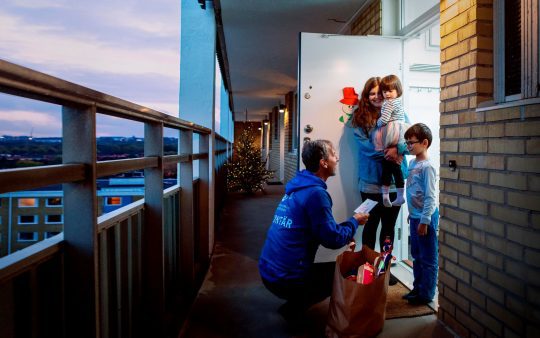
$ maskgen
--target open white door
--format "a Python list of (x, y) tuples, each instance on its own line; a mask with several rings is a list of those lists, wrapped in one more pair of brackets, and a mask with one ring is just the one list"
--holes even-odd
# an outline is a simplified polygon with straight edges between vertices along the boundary
[[(402, 59), (403, 43), (401, 39), (370, 36), (328, 35), (312, 33), (301, 33), (299, 52), (299, 83), (298, 94), (300, 138), (300, 145), (305, 137), (312, 139), (328, 139), (336, 146), (340, 159), (337, 175), (327, 180), (328, 190), (333, 200), (333, 212), (337, 222), (342, 222), (352, 215), (353, 211), (361, 202), (357, 179), (357, 148), (351, 128), (345, 126), (340, 120), (343, 105), (339, 102), (343, 97), (343, 87), (354, 87), (359, 96), (366, 81), (371, 77), (395, 74), (402, 78)], [(333, 261), (340, 251), (326, 249), (321, 247), (317, 254), (316, 261)], [(356, 243), (361, 243), (361, 230), (355, 236)], [(396, 225), (396, 231), (401, 225), (401, 216)], [(308, 134), (305, 129), (308, 125), (313, 128)], [(300, 160), (300, 169), (304, 167)]]

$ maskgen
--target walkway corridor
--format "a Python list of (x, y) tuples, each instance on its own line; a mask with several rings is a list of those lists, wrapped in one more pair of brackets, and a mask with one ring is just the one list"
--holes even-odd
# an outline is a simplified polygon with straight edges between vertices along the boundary
[[(265, 193), (258, 192), (255, 196), (246, 196), (242, 194), (229, 194), (220, 220), (217, 226), (216, 245), (210, 268), (208, 273), (191, 311), (189, 318), (179, 337), (192, 338), (235, 337), (290, 337), (286, 323), (276, 311), (283, 302), (265, 289), (260, 279), (257, 268), (257, 261), (271, 220), (275, 209), (284, 192), (284, 186), (267, 186)], [(414, 318), (387, 320), (383, 331), (378, 337), (453, 337), (437, 321), (435, 315)], [(328, 299), (312, 307), (308, 313), (309, 323), (305, 333), (299, 337), (324, 337), (324, 329), (328, 304)]]

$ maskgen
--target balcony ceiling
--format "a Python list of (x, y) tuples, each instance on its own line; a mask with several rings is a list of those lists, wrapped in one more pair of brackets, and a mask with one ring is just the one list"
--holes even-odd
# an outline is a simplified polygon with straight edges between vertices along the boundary
[(368, 0), (220, 0), (220, 5), (229, 66), (236, 121), (243, 121), (248, 110), (248, 120), (263, 120), (274, 106), (283, 101), (285, 94), (296, 88), (297, 74), (298, 32), (338, 33), (345, 25)]

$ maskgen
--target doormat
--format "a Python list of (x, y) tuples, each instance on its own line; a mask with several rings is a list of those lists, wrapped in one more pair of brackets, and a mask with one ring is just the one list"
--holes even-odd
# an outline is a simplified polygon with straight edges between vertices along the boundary
[(409, 317), (414, 317), (428, 315), (433, 314), (435, 311), (430, 307), (426, 305), (410, 305), (407, 300), (403, 299), (402, 300), (402, 296), (410, 291), (409, 289), (405, 287), (402, 283), (399, 282), (395, 285), (389, 286), (388, 290), (386, 310), (386, 319), (404, 318)]
[(283, 185), (283, 183), (279, 181), (269, 181), (265, 184), (270, 185)]

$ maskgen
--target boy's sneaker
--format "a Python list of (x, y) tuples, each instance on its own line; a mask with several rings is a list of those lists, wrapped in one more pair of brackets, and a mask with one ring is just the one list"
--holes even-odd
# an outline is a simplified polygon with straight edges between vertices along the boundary
[(425, 305), (429, 304), (432, 300), (431, 299), (427, 299), (418, 295), (417, 295), (407, 299), (410, 305)]
[(391, 274), (389, 280), (389, 285), (392, 286), (397, 284), (398, 282), (398, 280), (395, 276)]
[(412, 290), (408, 293), (402, 296), (402, 299), (406, 299), (406, 300), (410, 298), (414, 297), (418, 295), (418, 291), (414, 289)]

